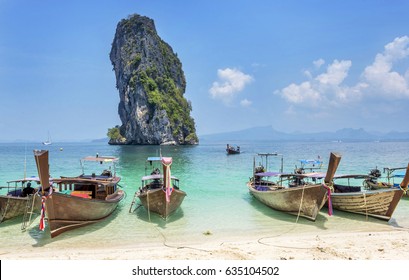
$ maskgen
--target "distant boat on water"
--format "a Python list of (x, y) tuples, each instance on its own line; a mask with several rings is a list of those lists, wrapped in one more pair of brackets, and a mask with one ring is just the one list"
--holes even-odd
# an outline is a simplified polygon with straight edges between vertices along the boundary
[(48, 137), (46, 141), (42, 142), (44, 146), (45, 145), (51, 145), (52, 144), (51, 140), (50, 133), (48, 133)]
[(228, 144), (227, 143), (227, 147), (226, 150), (227, 154), (240, 154), (240, 147), (238, 146), (234, 147)]

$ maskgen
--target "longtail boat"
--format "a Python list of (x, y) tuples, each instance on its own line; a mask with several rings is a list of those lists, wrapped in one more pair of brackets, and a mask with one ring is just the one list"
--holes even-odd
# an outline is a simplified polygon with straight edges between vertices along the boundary
[[(409, 180), (409, 164), (405, 176), (402, 181), (399, 188), (384, 188), (368, 190), (361, 187), (364, 184), (356, 184), (357, 180), (367, 180), (367, 175), (338, 175), (333, 178), (333, 192), (331, 196), (332, 200), (332, 207), (335, 209), (373, 217), (388, 221), (390, 220), (404, 192), (407, 191)], [(337, 183), (338, 180), (343, 183)]]
[[(182, 203), (186, 195), (186, 193), (179, 188), (179, 180), (177, 177), (171, 176), (170, 168), (172, 163), (172, 157), (149, 157), (146, 162), (146, 166), (149, 165), (153, 167), (151, 173), (142, 177), (142, 185), (136, 193), (130, 207), (129, 212), (131, 212), (136, 199), (138, 197), (143, 207), (149, 212), (155, 212), (165, 219), (178, 209)], [(159, 168), (154, 164), (161, 162), (163, 173), (161, 173)]]
[(228, 144), (227, 143), (226, 151), (228, 155), (235, 154), (240, 154), (240, 147), (238, 146), (235, 147)]
[(27, 212), (29, 212), (32, 214), (39, 214), (41, 205), (41, 200), (35, 194), (40, 189), (36, 186), (32, 188), (32, 184), (39, 183), (39, 179), (35, 177), (30, 177), (6, 182), (8, 186), (0, 187), (1, 190), (5, 189), (6, 193), (0, 195), (0, 223), (7, 220), (22, 216)]
[[(327, 200), (329, 193), (329, 188), (321, 184), (314, 182), (315, 179), (325, 175), (325, 182), (331, 182), (341, 158), (340, 154), (331, 153), (327, 173), (322, 175), (324, 173), (290, 174), (285, 174), (282, 169), (283, 163), (282, 155), (275, 153), (268, 153), (266, 154), (258, 154), (261, 159), (261, 165), (255, 167), (255, 158), (253, 162), (253, 176), (247, 184), (250, 193), (261, 202), (273, 209), (315, 221), (320, 210), (324, 205)], [(267, 170), (268, 160), (272, 156), (281, 157), (281, 168), (279, 172), (272, 172)], [(273, 181), (268, 178), (275, 178)], [(307, 181), (310, 178), (312, 182)]]
[(47, 217), (48, 224), (52, 238), (66, 231), (101, 221), (110, 216), (124, 197), (124, 191), (118, 188), (118, 184), (120, 177), (114, 180), (109, 179), (107, 180), (92, 178), (81, 178), (77, 177), (53, 179), (50, 181), (49, 175), (48, 150), (35, 150), (34, 153), (38, 172), (42, 188), (39, 194), (42, 200), (42, 205), (40, 225), (40, 229), (44, 231), (45, 225), (45, 218)]

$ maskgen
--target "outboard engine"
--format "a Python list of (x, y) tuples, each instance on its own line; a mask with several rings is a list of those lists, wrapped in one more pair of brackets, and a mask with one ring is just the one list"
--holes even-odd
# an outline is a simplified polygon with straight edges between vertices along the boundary
[(381, 173), (379, 169), (375, 168), (376, 169), (372, 169), (369, 173), (369, 175), (374, 177), (377, 178), (381, 177)]

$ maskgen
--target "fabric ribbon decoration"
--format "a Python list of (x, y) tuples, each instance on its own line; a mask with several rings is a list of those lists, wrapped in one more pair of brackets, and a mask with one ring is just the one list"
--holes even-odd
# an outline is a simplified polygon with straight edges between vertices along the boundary
[(41, 207), (40, 220), (39, 229), (42, 231), (44, 231), (45, 227), (45, 202), (48, 196), (50, 196), (53, 192), (53, 188), (54, 187), (50, 186), (48, 195), (42, 195), (41, 200)]
[(166, 202), (169, 203), (171, 194), (173, 192), (173, 188), (171, 184), (171, 174), (170, 167), (172, 163), (172, 158), (168, 157), (162, 157), (162, 161), (164, 177), (164, 183), (166, 198)]
[(333, 212), (332, 206), (331, 195), (331, 188), (324, 183), (322, 183), (322, 186), (326, 188), (327, 189), (328, 205), (328, 215), (331, 216), (332, 216)]

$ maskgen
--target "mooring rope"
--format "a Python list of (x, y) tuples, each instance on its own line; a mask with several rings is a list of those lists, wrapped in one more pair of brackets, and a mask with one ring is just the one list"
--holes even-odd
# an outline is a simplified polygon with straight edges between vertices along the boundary
[(368, 215), (368, 207), (367, 206), (366, 195), (364, 191), (363, 196), (364, 200), (364, 204), (366, 215), (366, 219), (367, 221), (369, 216)]
[(299, 219), (301, 213), (301, 209), (302, 207), (304, 194), (305, 188), (306, 185), (303, 185), (302, 194), (300, 204), (299, 209), (296, 220), (296, 223), (298, 223), (298, 219)]
[(6, 207), (5, 206), (4, 211), (2, 211), (1, 216), (0, 222), (2, 222), (4, 218), (7, 213), (8, 207), (9, 209), (10, 198), (9, 196), (7, 200)]
[(149, 222), (151, 222), (150, 215), (150, 208), (149, 204), (150, 206), (149, 201), (149, 194), (150, 190), (148, 188), (147, 193), (147, 199), (148, 213), (148, 218)]
[(162, 243), (165, 247), (179, 249), (189, 249), (201, 251), (210, 253), (211, 251), (203, 249), (191, 247), (189, 246), (177, 246), (169, 245), (167, 244), (167, 240), (164, 234), (155, 226), (154, 228), (159, 232), (163, 239), (163, 241)]
[(277, 235), (272, 236), (262, 237), (257, 240), (258, 243), (263, 245), (284, 248), (305, 249), (312, 249), (312, 247), (305, 248), (299, 247), (282, 246), (278, 245), (270, 244), (262, 242), (261, 240), (266, 239), (279, 237), (292, 231), (295, 229), (298, 223), (299, 218), (301, 214), (301, 211), (303, 203), (303, 199), (306, 185), (303, 185), (302, 193), (301, 197), (300, 204), (298, 212), (294, 226), (292, 227), (287, 231)]

